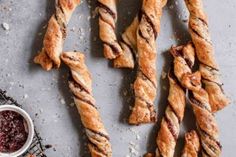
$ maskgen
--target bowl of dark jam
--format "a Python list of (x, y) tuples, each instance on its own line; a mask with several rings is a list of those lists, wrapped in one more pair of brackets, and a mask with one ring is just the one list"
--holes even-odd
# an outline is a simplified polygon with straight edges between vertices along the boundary
[(3, 105), (1, 106), (0, 107), (0, 157), (17, 157), (23, 154), (30, 146), (32, 142), (34, 134), (34, 126), (32, 120), (27, 112), (22, 109), (16, 106), (10, 105)]

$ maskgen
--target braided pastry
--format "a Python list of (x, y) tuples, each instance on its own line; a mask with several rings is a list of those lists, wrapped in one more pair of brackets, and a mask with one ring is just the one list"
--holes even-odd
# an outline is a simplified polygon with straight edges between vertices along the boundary
[[(120, 43), (121, 46), (123, 50), (123, 53), (118, 57), (114, 60), (114, 67), (117, 68), (129, 68), (133, 69), (134, 67), (135, 61), (134, 61), (136, 57), (137, 45), (136, 47), (137, 39), (137, 35), (136, 35), (138, 24), (139, 26), (139, 21), (140, 17), (137, 15), (131, 24), (125, 31), (122, 35), (122, 40)], [(162, 0), (162, 7), (166, 6), (167, 0)], [(139, 16), (141, 15), (140, 13)]]
[(190, 13), (189, 22), (189, 31), (196, 49), (197, 56), (200, 63), (200, 71), (202, 76), (202, 80), (205, 85), (205, 88), (208, 93), (209, 97), (209, 101), (213, 112), (220, 110), (226, 106), (229, 102), (229, 101), (224, 94), (223, 90), (222, 89), (222, 84), (219, 77), (219, 69), (215, 59), (213, 47), (210, 37), (209, 31), (208, 28), (208, 24), (207, 17), (203, 10), (202, 1), (200, 0), (185, 0), (188, 9)]
[(99, 16), (99, 35), (101, 40), (102, 40), (104, 48), (104, 56), (109, 59), (114, 59), (118, 57), (122, 52), (122, 49), (119, 44), (117, 40), (115, 29), (116, 27), (117, 15), (117, 11), (116, 6), (117, 0), (98, 0)]
[(95, 105), (95, 101), (92, 94), (92, 83), (91, 76), (85, 64), (84, 57), (83, 53), (76, 52), (78, 53), (72, 52), (65, 52), (61, 54), (61, 58), (66, 65), (70, 68), (71, 73), (71, 77), (69, 81), (69, 86), (74, 96), (74, 100), (77, 108), (79, 112), (81, 119), (86, 131), (86, 134), (89, 140), (88, 146), (92, 157), (111, 157), (112, 155), (111, 145), (109, 140), (109, 136), (103, 124), (100, 116), (96, 106)]
[(186, 133), (185, 136), (185, 144), (181, 157), (198, 157), (198, 153), (200, 149), (200, 141), (198, 136), (196, 132), (197, 131), (192, 130), (192, 131)]
[(156, 113), (153, 105), (156, 95), (157, 84), (156, 75), (156, 45), (155, 40), (159, 32), (160, 28), (160, 20), (162, 13), (162, 5), (161, 0), (143, 0), (142, 8), (140, 14), (139, 25), (137, 31), (137, 40), (138, 62), (138, 70), (137, 77), (134, 83), (135, 103), (134, 108), (133, 106), (132, 112), (129, 118), (129, 123), (132, 124), (148, 123), (156, 121)]
[(164, 116), (162, 120), (160, 130), (159, 130), (156, 142), (157, 142), (156, 157), (173, 157), (176, 144), (179, 133), (180, 127), (180, 123), (182, 122), (184, 114), (186, 102), (185, 99), (185, 90), (178, 83), (173, 73), (173, 71), (170, 71), (168, 76), (169, 80), (170, 88), (169, 87), (168, 105), (165, 112)]
[(66, 28), (69, 21), (73, 12), (80, 2), (80, 0), (56, 0), (56, 10), (55, 14), (51, 17), (48, 23), (48, 27), (43, 41), (43, 47), (41, 51), (34, 59), (34, 62), (41, 65), (43, 69), (48, 70), (52, 69), (54, 65), (57, 68), (59, 68), (61, 62), (60, 57), (61, 52), (62, 54), (63, 45), (67, 32)]
[[(194, 50), (193, 45), (190, 43), (186, 46), (172, 47), (171, 52), (174, 58), (174, 71), (175, 75), (179, 81), (183, 86), (189, 90), (189, 97), (196, 119), (199, 134), (201, 139), (202, 149), (201, 151), (203, 156), (218, 157), (220, 156), (221, 152), (221, 146), (218, 140), (219, 140), (219, 136), (218, 127), (214, 116), (211, 111), (211, 107), (209, 103), (209, 98), (207, 93), (201, 86), (201, 75), (198, 71), (194, 73), (192, 73), (191, 68), (189, 65), (189, 61), (187, 55), (189, 50), (190, 51)], [(181, 70), (184, 69), (188, 69), (188, 71), (186, 70)], [(192, 45), (192, 49), (191, 46)]]

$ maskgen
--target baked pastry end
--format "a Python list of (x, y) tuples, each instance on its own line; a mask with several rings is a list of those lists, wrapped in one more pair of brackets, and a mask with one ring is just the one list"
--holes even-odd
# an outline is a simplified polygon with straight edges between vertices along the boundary
[(157, 121), (157, 117), (156, 112), (153, 106), (148, 106), (147, 108), (147, 104), (141, 100), (136, 100), (136, 102), (134, 108), (133, 107), (132, 112), (129, 118), (129, 124), (138, 125), (144, 123), (149, 123), (153, 122), (153, 123)]
[(210, 81), (205, 80), (202, 82), (206, 85), (205, 88), (208, 93), (209, 97), (209, 104), (210, 102), (212, 112), (214, 112), (214, 113), (220, 110), (221, 110), (227, 106), (230, 102), (230, 101), (225, 95), (222, 91), (222, 87), (220, 86), (215, 85), (215, 83), (214, 82), (210, 82)]
[(42, 65), (40, 66), (47, 71), (51, 70), (53, 67), (53, 63), (49, 57), (47, 55), (44, 50), (44, 48), (42, 51), (37, 54), (38, 55), (34, 57), (34, 63)]
[(122, 42), (120, 44), (123, 50), (123, 54), (118, 57), (115, 60), (114, 58), (113, 65), (116, 68), (128, 68), (133, 69), (135, 64), (134, 62), (133, 53), (129, 46), (126, 46), (128, 45)]

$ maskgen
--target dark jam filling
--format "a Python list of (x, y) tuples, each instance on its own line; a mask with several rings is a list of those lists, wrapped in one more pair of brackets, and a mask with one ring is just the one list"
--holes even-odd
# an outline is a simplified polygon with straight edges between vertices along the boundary
[(25, 120), (22, 115), (19, 114), (13, 111), (1, 111), (0, 114), (0, 152), (7, 153), (15, 152), (16, 151), (20, 149), (25, 143), (27, 139), (28, 135), (28, 131), (27, 126)]

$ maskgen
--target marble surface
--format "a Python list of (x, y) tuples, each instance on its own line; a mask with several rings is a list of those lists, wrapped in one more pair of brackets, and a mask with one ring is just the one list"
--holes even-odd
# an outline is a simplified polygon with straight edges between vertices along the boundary
[[(7, 90), (9, 94), (19, 101), (27, 112), (31, 115), (38, 130), (43, 138), (45, 144), (51, 144), (54, 149), (47, 149), (46, 154), (50, 157), (84, 157), (89, 156), (85, 144), (86, 140), (78, 113), (73, 103), (66, 81), (68, 70), (64, 65), (58, 70), (53, 70), (49, 72), (45, 72), (38, 66), (32, 63), (32, 58), (41, 48), (42, 44), (42, 40), (48, 20), (54, 10), (54, 0), (0, 0), (0, 88)], [(161, 73), (168, 70), (171, 60), (170, 55), (167, 51), (171, 45), (185, 43), (189, 40), (189, 36), (185, 20), (189, 16), (183, 1), (169, 1), (163, 12), (163, 16), (161, 22), (161, 33), (157, 40), (158, 50), (158, 56), (157, 63), (159, 88), (157, 92), (156, 107), (158, 111), (159, 119), (158, 123), (139, 126), (129, 126), (126, 122), (129, 112), (129, 106), (132, 105), (130, 85), (133, 81), (135, 72), (128, 70), (120, 70), (111, 68), (110, 64), (107, 60), (103, 58), (101, 41), (98, 38), (97, 18), (92, 18), (95, 2), (91, 1), (83, 0), (83, 3), (75, 11), (68, 27), (68, 36), (65, 42), (64, 51), (77, 50), (83, 52), (86, 56), (86, 62), (92, 74), (93, 80), (93, 92), (103, 120), (106, 127), (111, 137), (114, 157), (142, 156), (146, 151), (154, 151), (155, 145), (155, 139), (163, 112), (166, 106), (166, 102), (168, 83), (167, 79), (161, 79)], [(236, 145), (236, 108), (235, 104), (236, 92), (236, 83), (234, 82), (236, 77), (236, 53), (234, 52), (236, 48), (236, 16), (235, 12), (236, 6), (236, 1), (224, 0), (204, 0), (204, 6), (209, 18), (210, 30), (217, 60), (220, 66), (224, 88), (227, 94), (231, 99), (231, 103), (228, 107), (216, 114), (220, 130), (220, 140), (223, 146), (222, 157), (235, 157), (234, 153)], [(133, 0), (120, 0), (118, 10), (119, 14), (118, 27), (118, 35), (122, 32), (126, 26), (128, 26), (138, 10), (141, 1)], [(184, 131), (192, 129), (195, 125), (194, 118), (191, 111), (191, 108), (188, 104), (184, 121), (181, 125), (181, 132), (176, 151), (176, 157), (179, 153), (183, 146), (183, 137)], [(9, 26), (9, 30), (3, 29), (3, 22)], [(130, 153), (133, 149), (136, 153)]]

